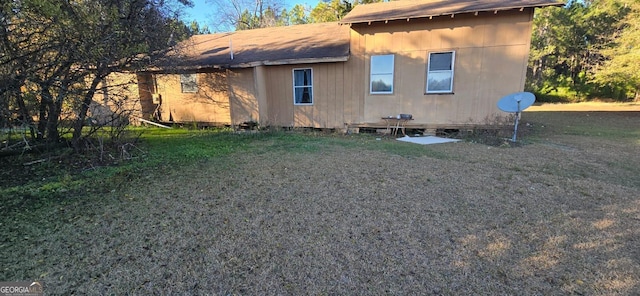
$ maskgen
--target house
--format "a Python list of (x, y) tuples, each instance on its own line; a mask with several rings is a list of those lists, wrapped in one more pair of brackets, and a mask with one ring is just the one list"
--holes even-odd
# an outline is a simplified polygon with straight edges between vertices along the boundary
[(471, 124), (480, 124), (489, 117), (500, 113), (495, 104), (504, 95), (524, 90), (534, 8), (563, 5), (555, 0), (465, 0), (433, 1), (403, 0), (390, 2), (358, 5), (339, 22), (301, 25), (192, 36), (176, 64), (137, 74), (142, 115), (161, 121), (196, 122), (237, 126), (246, 122), (258, 122), (266, 125), (341, 129), (380, 126), (384, 124), (382, 117), (404, 113), (413, 114), (412, 127), (429, 129), (456, 128)]

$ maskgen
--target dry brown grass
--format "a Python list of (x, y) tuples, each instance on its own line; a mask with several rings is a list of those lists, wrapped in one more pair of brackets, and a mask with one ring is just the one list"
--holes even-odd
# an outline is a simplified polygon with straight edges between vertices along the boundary
[[(102, 202), (56, 206), (52, 216), (66, 221), (57, 229), (29, 230), (38, 237), (20, 238), (18, 242), (2, 241), (2, 253), (11, 254), (0, 271), (1, 280), (36, 279), (44, 280), (48, 294), (171, 294), (254, 295), (271, 294), (521, 295), (640, 295), (640, 136), (640, 115), (632, 113), (565, 114), (525, 113), (522, 121), (535, 129), (526, 146), (503, 149), (469, 142), (424, 146), (388, 141), (400, 149), (426, 149), (438, 157), (404, 155), (357, 145), (328, 145), (317, 151), (272, 149), (273, 142), (261, 141), (251, 153), (237, 153), (227, 158), (208, 159), (132, 181), (129, 188), (104, 194)], [(616, 135), (599, 135), (590, 126), (608, 124)]]
[(527, 111), (553, 111), (551, 112), (560, 111), (587, 112), (599, 111), (618, 112), (640, 111), (640, 102), (620, 102), (614, 103), (608, 102), (588, 101), (590, 102), (570, 103), (548, 103), (536, 104), (530, 107)]

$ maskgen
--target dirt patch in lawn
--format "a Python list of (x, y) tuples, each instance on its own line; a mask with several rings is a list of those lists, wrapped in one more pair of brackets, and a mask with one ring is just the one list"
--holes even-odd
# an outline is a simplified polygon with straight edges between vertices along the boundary
[[(133, 180), (128, 189), (110, 192), (97, 202), (71, 201), (55, 206), (45, 219), (65, 221), (37, 230), (37, 223), (15, 224), (30, 235), (10, 242), (3, 238), (1, 280), (36, 279), (45, 281), (47, 293), (56, 294), (292, 294), (300, 294), (567, 295), (631, 295), (640, 293), (640, 193), (638, 139), (631, 137), (613, 140), (606, 137), (560, 133), (562, 120), (554, 121), (540, 116), (524, 114), (523, 120), (537, 129), (537, 136), (526, 145), (514, 148), (497, 148), (469, 142), (424, 146), (383, 139), (405, 151), (427, 149), (431, 152), (401, 155), (374, 147), (376, 141), (355, 145), (327, 144), (316, 150), (272, 149), (279, 144), (267, 141), (254, 143), (256, 149), (222, 158), (209, 158)], [(631, 116), (628, 121), (640, 125), (639, 118)]]

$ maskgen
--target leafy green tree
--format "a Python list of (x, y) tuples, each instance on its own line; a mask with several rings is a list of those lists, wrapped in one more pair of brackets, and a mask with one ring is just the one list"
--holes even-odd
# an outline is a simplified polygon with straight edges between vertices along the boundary
[(290, 14), (285, 7), (280, 11), (279, 16), (279, 17), (276, 21), (276, 26), (287, 26), (291, 25), (290, 18)]
[(532, 83), (537, 90), (544, 91), (554, 90), (560, 87), (574, 86), (581, 72), (581, 57), (586, 52), (584, 39), (585, 29), (576, 18), (583, 15), (584, 5), (579, 2), (571, 2), (565, 8), (552, 7), (541, 9), (534, 19), (530, 63)]
[[(59, 0), (21, 0), (0, 4), (0, 22), (3, 28), (0, 32), (0, 80), (5, 86), (0, 89), (0, 97), (15, 110), (14, 115), (33, 127), (32, 137), (42, 142), (55, 143), (61, 140), (61, 120), (71, 122), (68, 126), (72, 132), (72, 143), (75, 148), (81, 149), (83, 139), (89, 135), (83, 134), (89, 107), (102, 82), (112, 73), (124, 71), (134, 71), (148, 65), (150, 60), (159, 59), (172, 46), (189, 34), (188, 28), (178, 20), (176, 14), (171, 14), (166, 2), (159, 2), (152, 0), (81, 0), (72, 2)], [(36, 118), (35, 128), (31, 122), (31, 118)], [(191, 4), (186, 0), (180, 0), (182, 4)]]
[(309, 17), (309, 21), (314, 23), (325, 22), (330, 22), (337, 21), (341, 19), (353, 9), (353, 7), (359, 4), (368, 4), (372, 3), (385, 2), (382, 0), (362, 0), (358, 1), (336, 0), (323, 0), (318, 3), (317, 6), (312, 9)]
[(250, 29), (259, 28), (260, 26), (260, 22), (258, 18), (245, 9), (240, 15), (237, 20), (235, 24), (235, 30), (246, 30)]
[(313, 8), (310, 14), (310, 18), (311, 22), (315, 23), (328, 22), (338, 21), (343, 15), (341, 15), (341, 11), (344, 10), (341, 6), (342, 1), (338, 0), (333, 0), (331, 1), (320, 1), (317, 6)]
[(552, 7), (539, 10), (534, 19), (527, 85), (528, 89), (544, 94), (559, 89), (565, 89), (575, 94), (578, 98), (605, 96), (616, 97), (613, 85), (594, 78), (610, 57), (606, 53), (616, 46), (614, 41), (615, 37), (625, 27), (621, 22), (630, 10), (622, 0), (595, 0), (593, 1), (571, 1), (564, 8)]
[(594, 79), (597, 83), (608, 86), (620, 92), (628, 97), (633, 97), (636, 101), (640, 100), (640, 1), (632, 1), (626, 8), (630, 11), (621, 22), (620, 30), (612, 35), (610, 47), (601, 51), (606, 60), (602, 65), (596, 69)]
[(200, 25), (197, 21), (193, 20), (189, 25), (189, 34), (192, 35), (207, 34), (211, 34), (211, 32), (208, 26), (206, 25)]
[(324, 22), (330, 22), (339, 20), (351, 10), (355, 5), (379, 2), (383, 2), (383, 0), (357, 0), (353, 1), (343, 0), (323, 0), (318, 3), (316, 7), (308, 9), (303, 5), (297, 4), (289, 11), (282, 9), (282, 0), (207, 0), (214, 8), (219, 25), (218, 29), (223, 31), (234, 30), (243, 30), (267, 27), (293, 25), (300, 24)]
[(293, 25), (300, 24), (305, 24), (310, 22), (309, 18), (306, 14), (305, 8), (304, 6), (300, 4), (296, 4), (291, 10), (288, 14), (289, 24)]
[(260, 25), (260, 27), (272, 27), (280, 25), (282, 22), (281, 20), (282, 18), (278, 11), (274, 9), (271, 7), (266, 7), (268, 8), (264, 11)]

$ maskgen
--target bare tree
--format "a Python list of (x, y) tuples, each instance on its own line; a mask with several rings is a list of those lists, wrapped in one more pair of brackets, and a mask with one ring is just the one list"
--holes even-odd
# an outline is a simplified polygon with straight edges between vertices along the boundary
[(279, 18), (279, 13), (285, 6), (283, 0), (207, 0), (208, 3), (211, 4), (214, 12), (214, 17), (218, 22), (214, 25), (218, 31), (230, 31), (234, 29), (250, 29), (274, 26), (277, 22), (276, 18)]

